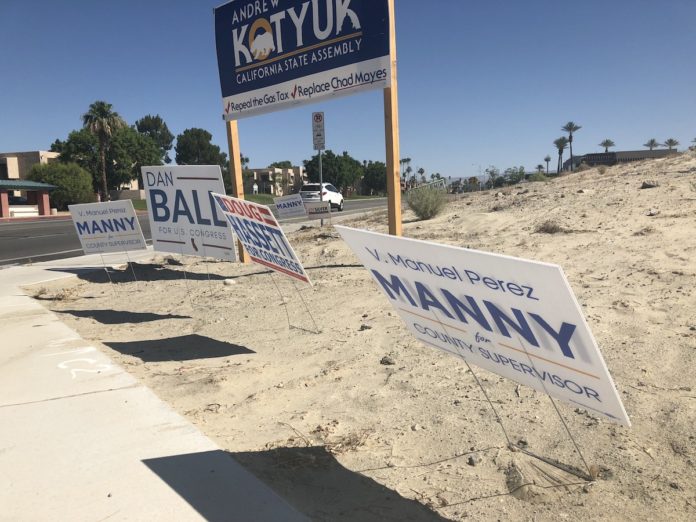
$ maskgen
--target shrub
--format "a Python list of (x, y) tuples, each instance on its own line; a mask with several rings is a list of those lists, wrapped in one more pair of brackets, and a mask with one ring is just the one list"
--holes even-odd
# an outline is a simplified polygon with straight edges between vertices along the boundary
[(547, 220), (536, 227), (536, 232), (539, 233), (551, 234), (562, 233), (568, 233), (569, 231), (556, 223), (555, 221)]
[(424, 220), (430, 219), (436, 216), (444, 207), (446, 203), (446, 196), (444, 192), (436, 189), (423, 188), (414, 190), (408, 193), (407, 202), (411, 210), (416, 214), (419, 219)]
[(93, 202), (95, 198), (93, 190), (92, 177), (85, 169), (74, 163), (51, 163), (33, 165), (28, 177), (29, 180), (51, 184), (58, 187), (50, 193), (51, 205), (64, 211), (69, 204)]
[(598, 171), (600, 175), (602, 175), (606, 173), (607, 167), (603, 165), (602, 165), (598, 167)]
[(545, 175), (542, 173), (538, 172), (533, 174), (529, 177), (529, 181), (536, 182), (540, 182), (538, 181), (544, 182), (549, 180), (549, 178)]

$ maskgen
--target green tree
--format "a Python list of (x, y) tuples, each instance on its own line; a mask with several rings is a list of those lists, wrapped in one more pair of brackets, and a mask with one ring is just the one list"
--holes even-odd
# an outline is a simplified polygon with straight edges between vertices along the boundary
[(86, 203), (94, 201), (92, 175), (76, 163), (67, 163), (55, 162), (47, 164), (37, 164), (32, 167), (28, 176), (29, 180), (39, 182), (52, 184), (58, 187), (51, 194), (51, 203), (63, 211), (71, 204)]
[(363, 187), (367, 193), (377, 192), (380, 193), (385, 193), (387, 189), (386, 168), (386, 164), (378, 161), (377, 162), (369, 161), (364, 165)]
[(182, 165), (219, 165), (226, 169), (227, 155), (220, 150), (219, 146), (212, 144), (212, 135), (206, 130), (199, 128), (191, 128), (185, 130), (177, 136), (177, 142), (175, 147), (176, 159), (177, 164)]
[(578, 125), (571, 121), (569, 121), (561, 129), (569, 133), (568, 140), (570, 156), (570, 170), (572, 171), (574, 167), (573, 162), (573, 150), (572, 146), (573, 140), (573, 133), (581, 129), (582, 127)]
[[(322, 167), (323, 181), (331, 183), (341, 190), (344, 191), (358, 180), (363, 177), (364, 167), (360, 162), (353, 158), (345, 151), (339, 156), (334, 153), (330, 150), (326, 150), (322, 155)], [(305, 170), (310, 180), (314, 182), (319, 182), (319, 156), (315, 155), (309, 160), (304, 161)]]
[(167, 164), (171, 163), (171, 159), (168, 153), (171, 149), (174, 138), (163, 119), (158, 115), (153, 116), (148, 114), (139, 120), (135, 122), (136, 129), (140, 133), (149, 136), (160, 150), (160, 165), (162, 161)]
[(293, 167), (292, 162), (288, 160), (283, 160), (285, 161), (277, 161), (272, 163), (267, 167), (270, 168), (274, 168), (289, 169)]
[(671, 150), (679, 145), (679, 141), (673, 138), (670, 138), (665, 141), (664, 145), (668, 147), (669, 150)]
[(518, 167), (514, 167), (506, 169), (504, 173), (505, 182), (511, 185), (517, 184), (518, 183), (525, 178), (525, 170), (523, 166)]
[(491, 165), (484, 171), (488, 176), (488, 180), (486, 183), (486, 188), (492, 188), (496, 186), (499, 186), (500, 180), (504, 181), (500, 175), (500, 171), (496, 166)]
[(569, 142), (567, 137), (562, 137), (557, 139), (553, 142), (556, 147), (558, 151), (558, 160), (557, 173), (560, 174), (563, 164), (562, 159), (563, 153), (567, 146)]
[(546, 164), (546, 175), (548, 175), (549, 171), (549, 163), (551, 160), (552, 159), (550, 155), (546, 155), (544, 159), (544, 160)]
[(89, 106), (88, 111), (82, 116), (83, 126), (96, 136), (99, 144), (99, 154), (101, 170), (101, 182), (102, 200), (105, 201), (109, 199), (106, 168), (106, 155), (114, 132), (118, 129), (127, 125), (117, 112), (112, 110), (112, 105), (103, 101), (96, 101)]
[(139, 177), (141, 167), (147, 165), (161, 165), (163, 160), (161, 147), (147, 134), (141, 133), (130, 127), (123, 127), (115, 132), (112, 137), (111, 144), (107, 158), (107, 181), (109, 188), (118, 188), (131, 182)]
[(615, 143), (610, 139), (605, 139), (598, 145), (605, 148), (605, 153), (608, 153), (608, 149), (615, 146)]
[(101, 182), (100, 175), (99, 144), (97, 139), (88, 129), (83, 129), (70, 132), (65, 142), (57, 139), (51, 146), (51, 151), (60, 152), (59, 161), (62, 163), (76, 163), (92, 175), (93, 181), (93, 189), (95, 193), (100, 191)]
[(656, 139), (652, 138), (646, 142), (643, 146), (648, 148), (652, 151), (655, 147), (656, 148), (660, 146), (660, 144)]

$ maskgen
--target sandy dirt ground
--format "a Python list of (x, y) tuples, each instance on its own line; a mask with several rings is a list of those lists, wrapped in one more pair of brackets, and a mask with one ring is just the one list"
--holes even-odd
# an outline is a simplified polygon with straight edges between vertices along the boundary
[[(308, 288), (258, 266), (158, 255), (151, 262), (134, 265), (138, 283), (126, 266), (113, 269), (111, 286), (103, 271), (83, 273), (73, 280), (31, 288), (38, 299), (148, 386), (231, 455), (314, 520), (398, 521), (411, 520), (696, 520), (696, 295), (696, 154), (570, 174), (554, 180), (463, 195), (431, 221), (418, 221), (410, 211), (404, 213), (404, 236), (561, 264), (596, 338), (634, 426), (624, 428), (558, 402), (558, 407), (597, 479), (591, 483), (551, 463), (586, 470), (547, 396), (477, 368), (473, 369), (493, 401), (511, 440), (549, 462), (509, 449), (499, 423), (463, 361), (425, 346), (411, 338), (367, 272), (332, 228), (306, 227), (288, 236), (315, 285)], [(379, 211), (343, 224), (386, 232), (386, 212)], [(658, 186), (642, 189), (644, 181)]]

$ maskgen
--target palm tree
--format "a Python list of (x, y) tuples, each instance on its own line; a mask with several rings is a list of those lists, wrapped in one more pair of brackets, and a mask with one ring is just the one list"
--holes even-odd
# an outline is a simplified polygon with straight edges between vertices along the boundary
[(544, 166), (542, 164), (538, 164), (536, 167), (537, 172), (539, 173), (543, 173), (544, 169)]
[(652, 138), (642, 146), (649, 148), (651, 151), (655, 148), (660, 146), (660, 144), (656, 139)]
[(605, 153), (608, 153), (608, 149), (615, 146), (615, 143), (610, 139), (605, 139), (598, 145), (605, 148)]
[(562, 167), (562, 160), (563, 152), (568, 145), (569, 141), (565, 136), (557, 139), (552, 143), (557, 147), (558, 151), (558, 159), (557, 174), (560, 174)]
[(121, 118), (119, 114), (112, 110), (112, 105), (103, 101), (96, 101), (90, 105), (88, 110), (82, 117), (83, 127), (89, 130), (98, 139), (101, 168), (102, 186), (102, 201), (108, 200), (109, 196), (106, 172), (106, 152), (109, 147), (114, 131), (120, 128), (127, 126), (126, 122)]
[(572, 146), (573, 138), (573, 133), (581, 129), (581, 126), (578, 125), (571, 121), (570, 120), (567, 124), (561, 128), (569, 134), (568, 141), (570, 148), (570, 160), (571, 158), (570, 169), (572, 172), (573, 168), (573, 150)]
[(670, 151), (672, 148), (677, 146), (679, 145), (679, 141), (675, 139), (671, 138), (670, 138), (665, 141), (664, 145), (668, 147)]
[(552, 159), (550, 155), (547, 155), (544, 159), (544, 160), (546, 163), (546, 175), (548, 175), (549, 171), (549, 163), (551, 160)]

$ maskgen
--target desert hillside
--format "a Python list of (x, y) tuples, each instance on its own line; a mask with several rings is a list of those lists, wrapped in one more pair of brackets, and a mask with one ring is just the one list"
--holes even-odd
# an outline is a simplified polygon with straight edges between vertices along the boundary
[[(696, 295), (696, 153), (687, 153), (669, 158), (569, 174), (554, 180), (462, 195), (433, 220), (419, 222), (409, 210), (404, 213), (404, 236), (560, 264), (582, 307), (634, 426), (626, 429), (559, 402), (558, 407), (598, 480), (590, 483), (541, 460), (508, 449), (500, 426), (464, 363), (413, 340), (365, 270), (331, 227), (306, 226), (288, 235), (315, 286), (307, 288), (257, 266), (155, 256), (151, 263), (135, 265), (138, 283), (124, 266), (114, 270), (112, 288), (102, 271), (83, 275), (72, 281), (33, 289), (39, 299), (143, 382), (222, 447), (314, 520), (659, 520), (696, 520)], [(547, 459), (580, 469), (584, 467), (547, 397), (490, 373), (473, 368), (500, 413), (510, 438)], [(386, 232), (386, 211), (341, 223)]]

